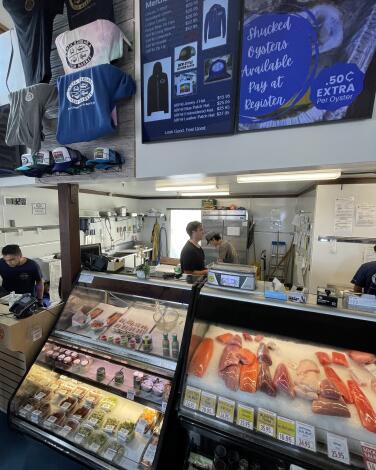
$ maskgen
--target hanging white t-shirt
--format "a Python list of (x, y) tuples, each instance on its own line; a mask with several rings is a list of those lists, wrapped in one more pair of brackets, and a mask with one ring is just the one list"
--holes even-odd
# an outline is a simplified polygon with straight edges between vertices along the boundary
[(130, 43), (118, 26), (110, 21), (100, 19), (93, 22), (73, 30), (64, 32), (58, 36), (55, 41), (60, 58), (63, 64), (65, 73), (72, 73), (98, 65), (109, 63), (123, 56), (123, 42), (126, 42), (130, 47)]

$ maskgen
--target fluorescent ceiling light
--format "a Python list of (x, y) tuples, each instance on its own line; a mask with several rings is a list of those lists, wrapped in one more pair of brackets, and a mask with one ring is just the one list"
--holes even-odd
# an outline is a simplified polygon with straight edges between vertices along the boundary
[(210, 192), (187, 192), (181, 193), (181, 196), (185, 197), (204, 196), (227, 196), (230, 194), (229, 191), (220, 191), (214, 192), (208, 191)]
[(204, 184), (182, 185), (177, 185), (173, 186), (163, 185), (156, 186), (156, 191), (168, 191), (172, 192), (191, 191), (198, 191), (215, 190), (218, 186), (214, 183), (210, 184)]
[(242, 175), (237, 176), (237, 183), (256, 183), (279, 182), (304, 181), (332, 180), (339, 178), (341, 175), (341, 170), (335, 169), (336, 170), (310, 171), (299, 171), (295, 172), (275, 173), (256, 174)]

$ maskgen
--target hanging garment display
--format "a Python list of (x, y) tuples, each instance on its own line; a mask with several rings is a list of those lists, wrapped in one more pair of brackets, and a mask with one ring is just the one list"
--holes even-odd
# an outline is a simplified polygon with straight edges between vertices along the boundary
[(86, 159), (78, 150), (67, 147), (56, 147), (52, 152), (53, 159), (54, 161), (54, 165), (52, 169), (52, 173), (57, 173), (78, 174), (85, 170), (85, 165)]
[(92, 159), (88, 159), (86, 163), (86, 167), (95, 167), (95, 169), (100, 169), (107, 170), (114, 167), (122, 165), (125, 161), (125, 160), (118, 152), (114, 150), (109, 148), (97, 147), (94, 152)]
[(215, 3), (210, 9), (206, 15), (205, 19), (204, 28), (204, 38), (206, 43), (209, 39), (213, 39), (219, 37), (226, 37), (226, 22), (227, 24), (226, 15), (226, 11), (224, 7)]
[(153, 74), (149, 77), (148, 81), (147, 92), (147, 111), (148, 117), (154, 112), (162, 111), (165, 113), (169, 113), (168, 86), (168, 78), (167, 74), (163, 72), (162, 65), (159, 61), (154, 64), (153, 69)]
[(21, 157), (22, 166), (15, 169), (24, 176), (39, 178), (46, 174), (50, 174), (52, 170), (53, 164), (53, 160), (51, 151), (40, 151), (33, 155), (31, 154), (23, 154)]
[(65, 0), (67, 11), (69, 27), (71, 30), (75, 29), (99, 19), (106, 19), (114, 22), (114, 17), (113, 4), (112, 0)]
[(10, 15), (14, 23), (18, 38), (21, 57), (25, 75), (26, 86), (29, 86), (43, 82), (48, 83), (51, 78), (51, 71), (50, 58), (53, 26), (53, 22), (56, 15), (63, 14), (64, 0), (3, 0), (3, 5)]
[(58, 81), (59, 101), (59, 114), (57, 140), (60, 144), (68, 144), (79, 142), (90, 141), (114, 132), (115, 127), (110, 115), (117, 101), (132, 96), (135, 92), (136, 87), (133, 78), (110, 64), (104, 64), (60, 77)]
[(14, 168), (20, 164), (20, 156), (24, 149), (18, 146), (10, 147), (6, 145), (5, 140), (7, 126), (10, 110), (10, 105), (5, 105), (0, 107), (0, 175), (14, 174)]
[(59, 56), (63, 64), (65, 73), (70, 73), (97, 65), (109, 63), (123, 56), (123, 42), (125, 41), (130, 48), (131, 44), (117, 25), (107, 20), (96, 20), (96, 21), (71, 31), (67, 31), (57, 36), (55, 42)]
[(153, 226), (151, 239), (152, 247), (152, 261), (155, 262), (159, 260), (159, 256), (160, 238), (160, 231), (161, 229), (159, 224), (157, 220)]
[(24, 145), (31, 149), (31, 153), (35, 153), (39, 151), (43, 139), (42, 126), (42, 120), (51, 110), (56, 110), (57, 104), (57, 91), (56, 86), (42, 83), (10, 93), (10, 113), (8, 121), (5, 143), (10, 146), (15, 145)]

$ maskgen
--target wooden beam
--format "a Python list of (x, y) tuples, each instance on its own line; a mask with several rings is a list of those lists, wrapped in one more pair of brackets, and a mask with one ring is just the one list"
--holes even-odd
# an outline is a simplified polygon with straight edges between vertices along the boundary
[(79, 215), (79, 188), (78, 184), (71, 184), (63, 183), (58, 185), (59, 218), (60, 228), (61, 261), (62, 271), (61, 295), (64, 302), (68, 298), (74, 282), (81, 269), (80, 250)]

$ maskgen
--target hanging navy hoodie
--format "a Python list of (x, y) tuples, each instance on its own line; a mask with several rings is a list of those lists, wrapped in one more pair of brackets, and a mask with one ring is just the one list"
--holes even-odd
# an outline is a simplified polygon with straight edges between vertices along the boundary
[(162, 111), (165, 113), (169, 112), (168, 82), (168, 76), (163, 70), (162, 65), (159, 61), (154, 64), (153, 69), (153, 74), (149, 77), (148, 81), (147, 92), (147, 115), (150, 116), (153, 112), (157, 112)]
[(91, 68), (59, 77), (58, 82), (59, 104), (59, 115), (57, 135), (57, 141), (63, 145), (93, 140), (114, 132), (116, 128), (111, 117), (111, 112), (118, 101), (133, 95), (136, 89), (135, 83), (131, 76), (124, 73), (118, 68), (109, 64), (103, 64)]
[(227, 25), (226, 16), (226, 12), (225, 8), (218, 4), (214, 4), (210, 9), (206, 15), (205, 19), (204, 28), (204, 39), (206, 43), (208, 39), (213, 39), (221, 36), (224, 38), (226, 35), (226, 23)]

